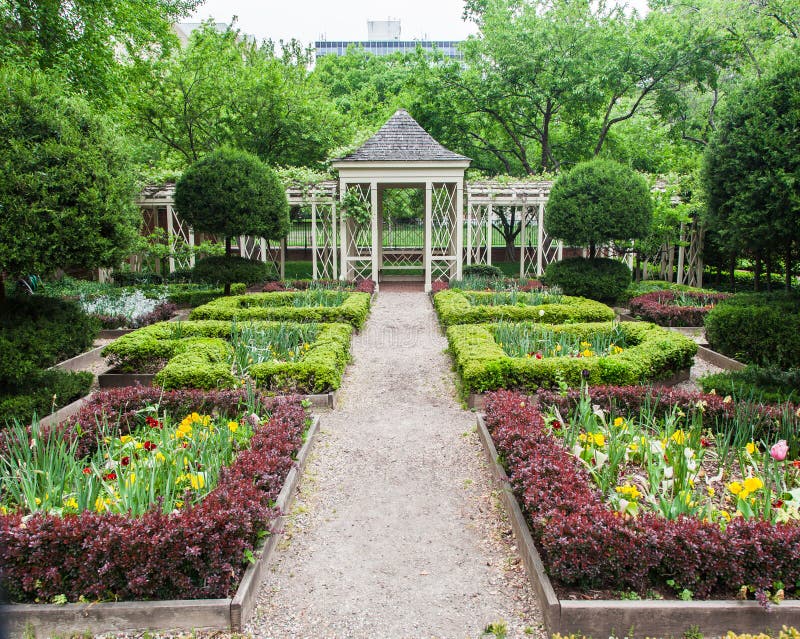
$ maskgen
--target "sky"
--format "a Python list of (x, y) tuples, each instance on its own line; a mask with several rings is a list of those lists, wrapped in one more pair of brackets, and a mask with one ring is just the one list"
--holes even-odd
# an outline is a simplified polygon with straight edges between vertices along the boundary
[(254, 36), (259, 40), (270, 38), (275, 41), (296, 38), (308, 46), (322, 36), (328, 40), (367, 40), (367, 20), (401, 19), (401, 39), (425, 38), (440, 40), (461, 40), (476, 32), (474, 24), (462, 20), (463, 0), (206, 0), (188, 21), (199, 21), (212, 17), (219, 22), (229, 22), (234, 14), (238, 17), (237, 25), (242, 32)]

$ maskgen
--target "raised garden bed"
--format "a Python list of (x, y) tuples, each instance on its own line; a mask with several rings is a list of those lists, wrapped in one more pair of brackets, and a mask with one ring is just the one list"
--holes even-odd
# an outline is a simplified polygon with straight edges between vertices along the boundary
[(152, 384), (166, 389), (183, 388), (233, 388), (250, 380), (260, 388), (275, 391), (308, 394), (324, 393), (338, 389), (348, 359), (352, 327), (346, 324), (302, 324), (286, 322), (236, 322), (216, 320), (204, 320), (153, 325), (123, 336), (102, 351), (119, 373), (154, 373)]
[[(609, 432), (585, 431), (580, 453), (570, 453), (557, 432), (571, 427), (567, 422), (547, 425), (539, 409), (553, 400), (566, 412), (580, 398), (572, 391), (569, 397), (545, 393), (534, 399), (501, 390), (488, 396), (486, 420), (478, 417), (479, 432), (487, 458), (503, 488), (501, 492), (527, 570), (539, 598), (548, 632), (592, 635), (680, 636), (689, 629), (717, 637), (729, 631), (760, 632), (767, 628), (797, 625), (800, 618), (800, 601), (786, 599), (766, 610), (763, 604), (778, 594), (776, 585), (785, 587), (787, 597), (793, 596), (800, 571), (796, 550), (800, 535), (798, 521), (781, 525), (735, 515), (730, 522), (724, 517), (660, 516), (643, 510), (631, 515), (628, 503), (609, 504), (605, 494), (590, 484), (599, 471), (586, 472), (593, 465), (577, 458), (590, 448), (611, 446)], [(592, 403), (609, 410), (608, 398), (617, 398), (617, 412), (606, 413), (606, 425), (618, 428), (629, 423), (622, 406), (635, 411), (649, 405), (654, 414), (676, 414), (676, 405), (699, 422), (721, 428), (712, 438), (742, 425), (729, 419), (738, 409), (722, 398), (675, 392), (660, 396), (644, 388), (592, 389), (587, 412), (594, 416)], [(695, 433), (687, 427), (667, 439), (664, 454), (675, 467), (673, 481), (677, 482), (677, 457), (688, 459), (674, 435), (679, 432), (688, 439)], [(774, 408), (763, 408), (755, 432), (774, 438)], [(667, 592), (665, 599), (630, 600), (636, 594)], [(612, 494), (634, 500), (631, 482)], [(591, 599), (580, 588), (601, 596), (617, 592), (628, 597)], [(743, 481), (721, 488), (740, 498)], [(718, 599), (682, 601), (674, 597), (680, 595)], [(698, 493), (711, 479), (707, 474), (698, 480)], [(737, 600), (735, 596), (743, 591), (749, 600)], [(663, 467), (660, 451), (652, 457)], [(753, 489), (754, 494), (766, 490), (764, 485)], [(753, 601), (753, 589), (763, 602)], [(762, 458), (770, 448), (762, 448)], [(607, 441), (596, 441), (601, 434)]]
[(463, 395), (505, 388), (531, 392), (541, 388), (557, 388), (560, 384), (575, 387), (581, 384), (632, 384), (685, 376), (692, 363), (697, 347), (693, 340), (650, 323), (635, 322), (605, 323), (550, 325), (528, 323), (506, 324), (502, 323), (453, 326), (447, 329), (447, 336), (460, 378)]
[(610, 321), (615, 318), (615, 312), (605, 304), (579, 297), (573, 297), (534, 290), (525, 292), (518, 291), (504, 292), (479, 292), (452, 290), (444, 290), (433, 295), (433, 303), (441, 322), (445, 326), (464, 324), (476, 324), (499, 320), (514, 321), (532, 321), (553, 324), (568, 322), (589, 322)]
[(365, 293), (329, 290), (311, 289), (307, 291), (262, 293), (219, 298), (195, 309), (190, 313), (190, 320), (236, 320), (241, 321), (262, 320), (304, 322), (339, 322), (351, 324), (355, 329), (360, 329), (365, 322), (370, 308), (370, 294)]
[[(132, 452), (112, 469), (105, 468), (103, 483), (118, 485), (117, 492), (124, 500), (137, 472), (141, 482), (147, 481), (147, 463), (162, 450), (170, 456), (168, 441), (156, 438), (172, 429), (171, 415), (187, 415), (175, 432), (188, 447), (183, 455), (193, 455), (213, 434), (212, 425), (250, 438), (247, 446), (220, 472), (218, 484), (192, 507), (187, 503), (167, 514), (156, 504), (139, 517), (109, 512), (117, 507), (101, 499), (102, 513), (87, 511), (75, 515), (44, 512), (23, 518), (23, 511), (0, 516), (0, 547), (6, 588), (15, 600), (58, 601), (62, 604), (16, 604), (0, 608), (13, 633), (27, 632), (31, 627), (38, 635), (113, 632), (141, 629), (216, 629), (238, 631), (254, 607), (257, 591), (277, 536), (267, 534), (280, 528), (283, 513), (288, 509), (319, 422), (308, 419), (297, 398), (272, 399), (250, 394), (240, 390), (206, 394), (191, 390), (167, 393), (152, 389), (127, 389), (94, 397), (63, 429), (50, 432), (75, 444), (71, 449), (81, 462), (97, 448), (98, 412), (108, 417), (112, 430), (109, 447), (128, 446)], [(180, 497), (190, 500), (204, 471), (194, 467), (183, 472), (192, 480)], [(142, 438), (142, 427), (158, 445), (146, 441), (141, 451), (134, 443)], [(74, 509), (74, 495), (63, 495), (64, 509)], [(144, 412), (159, 401), (162, 411), (144, 416)], [(268, 418), (257, 420), (249, 415), (253, 407)], [(101, 603), (105, 599), (138, 600), (121, 603)], [(44, 500), (53, 499), (52, 494), (41, 493)]]
[(630, 315), (646, 321), (650, 321), (662, 326), (677, 327), (698, 327), (703, 325), (705, 316), (719, 302), (732, 296), (725, 293), (662, 290), (648, 293), (632, 298), (629, 303)]

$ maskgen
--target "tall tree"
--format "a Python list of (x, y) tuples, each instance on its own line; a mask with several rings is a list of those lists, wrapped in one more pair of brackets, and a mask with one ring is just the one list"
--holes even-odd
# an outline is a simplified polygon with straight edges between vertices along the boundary
[(61, 267), (114, 267), (123, 259), (136, 236), (140, 217), (133, 203), (135, 190), (126, 150), (114, 128), (103, 118), (93, 113), (91, 107), (81, 98), (70, 96), (57, 79), (41, 72), (28, 73), (6, 69), (0, 71), (0, 161), (0, 234), (3, 244), (0, 254), (0, 298), (4, 292), (4, 280), (34, 273), (44, 274)]

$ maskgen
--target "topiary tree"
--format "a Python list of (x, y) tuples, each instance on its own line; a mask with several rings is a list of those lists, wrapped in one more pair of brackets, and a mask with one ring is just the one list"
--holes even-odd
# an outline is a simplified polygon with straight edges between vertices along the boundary
[(136, 237), (141, 217), (134, 204), (135, 182), (120, 137), (104, 118), (94, 113), (85, 101), (68, 93), (67, 89), (54, 78), (40, 72), (22, 72), (6, 67), (0, 70), (0, 169), (0, 231), (0, 298), (5, 297), (5, 280), (32, 274), (44, 274), (59, 268), (75, 267), (86, 268), (115, 266), (126, 256)]
[[(289, 208), (283, 185), (274, 171), (251, 153), (227, 148), (212, 152), (190, 166), (175, 185), (175, 206), (181, 217), (199, 231), (224, 235), (226, 255), (231, 256), (231, 237), (241, 235), (262, 237), (268, 240), (280, 240), (287, 235), (289, 228)], [(230, 281), (225, 283), (225, 293), (230, 294)]]
[(598, 245), (613, 241), (622, 241), (644, 238), (650, 229), (653, 212), (653, 203), (646, 180), (628, 167), (610, 160), (595, 159), (577, 165), (569, 172), (560, 176), (553, 186), (548, 201), (544, 224), (546, 234), (574, 246), (588, 246), (590, 258), (595, 258)]

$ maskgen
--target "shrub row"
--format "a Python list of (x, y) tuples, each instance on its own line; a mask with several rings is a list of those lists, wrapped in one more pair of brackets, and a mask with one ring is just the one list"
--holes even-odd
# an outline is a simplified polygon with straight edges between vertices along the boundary
[[(634, 322), (623, 322), (619, 324), (629, 346), (623, 352), (615, 355), (581, 358), (559, 357), (545, 357), (541, 359), (509, 357), (495, 340), (491, 325), (469, 325), (453, 326), (447, 329), (448, 340), (462, 384), (463, 394), (476, 393), (504, 388), (534, 391), (541, 387), (548, 388), (556, 387), (560, 380), (571, 386), (579, 386), (584, 380), (590, 384), (634, 384), (668, 377), (691, 366), (697, 346), (693, 341), (681, 335), (650, 323)], [(556, 333), (565, 333), (585, 340), (598, 331), (610, 331), (613, 323), (607, 322), (547, 326)]]
[(719, 525), (684, 516), (670, 522), (650, 513), (633, 518), (620, 516), (605, 505), (599, 492), (592, 487), (587, 471), (546, 429), (539, 409), (517, 393), (501, 391), (487, 396), (486, 422), (501, 457), (506, 464), (512, 487), (523, 511), (549, 574), (562, 585), (583, 588), (633, 589), (643, 594), (654, 585), (664, 585), (670, 579), (675, 587), (690, 589), (698, 599), (714, 596), (733, 597), (743, 584), (766, 590), (779, 580), (792, 589), (800, 578), (800, 558), (796, 551), (800, 538), (800, 526), (736, 518), (723, 531)]
[(707, 302), (706, 306), (681, 306), (676, 303), (676, 292), (668, 290), (650, 292), (631, 299), (629, 305), (631, 314), (646, 321), (651, 321), (662, 326), (702, 326), (706, 315), (719, 302), (731, 296), (724, 293), (684, 292), (680, 295), (690, 298)]
[(738, 399), (753, 400), (774, 403), (791, 402), (800, 403), (800, 367), (783, 370), (774, 366), (764, 367), (750, 365), (740, 371), (728, 371), (705, 376), (698, 381), (704, 392), (714, 391), (718, 395), (730, 395)]
[[(139, 518), (115, 514), (87, 512), (66, 517), (39, 514), (27, 517), (17, 514), (0, 516), (0, 559), (3, 587), (14, 602), (50, 601), (61, 595), (74, 602), (82, 598), (93, 600), (130, 600), (223, 598), (232, 595), (246, 567), (245, 554), (252, 551), (277, 514), (272, 506), (302, 444), (302, 435), (308, 421), (298, 398), (275, 399), (269, 407), (272, 415), (257, 428), (248, 450), (242, 451), (231, 466), (223, 470), (216, 488), (199, 504), (178, 513), (163, 514), (158, 506)], [(150, 389), (138, 389), (124, 394), (124, 404), (115, 405), (117, 415), (144, 409), (155, 400)], [(194, 405), (195, 392), (182, 397), (173, 395), (182, 411), (206, 411), (213, 397), (202, 397), (200, 403)], [(92, 416), (103, 420), (106, 398), (93, 405), (100, 410)]]
[(579, 297), (564, 296), (562, 302), (538, 305), (489, 305), (490, 301), (500, 293), (478, 292), (469, 294), (479, 301), (486, 300), (486, 305), (472, 305), (466, 296), (458, 290), (445, 290), (434, 294), (433, 303), (442, 324), (446, 326), (483, 323), (497, 320), (518, 321), (532, 321), (553, 324), (568, 322), (591, 322), (612, 321), (615, 316), (614, 311), (602, 303)]
[(340, 306), (296, 307), (292, 305), (295, 298), (304, 293), (288, 292), (260, 293), (220, 298), (192, 310), (189, 318), (195, 320), (276, 320), (299, 322), (341, 322), (350, 324), (357, 329), (363, 327), (370, 309), (370, 295), (366, 293), (350, 293)]
[(781, 294), (738, 294), (719, 304), (707, 314), (705, 321), (707, 339), (714, 350), (747, 363), (763, 366), (775, 365), (781, 368), (797, 367), (800, 363), (800, 296)]
[[(210, 302), (220, 297), (224, 296), (224, 289), (199, 289), (191, 287), (186, 287), (185, 290), (173, 290), (169, 292), (168, 300), (180, 307), (196, 307)], [(243, 283), (235, 283), (231, 285), (231, 295), (238, 295), (244, 294), (247, 286)]]
[[(166, 389), (183, 388), (229, 388), (238, 383), (228, 363), (230, 349), (231, 321), (203, 320), (177, 323), (162, 323), (143, 328), (123, 336), (107, 346), (102, 352), (113, 365), (126, 372), (137, 372), (167, 359), (167, 365), (155, 375), (154, 383)], [(273, 390), (315, 393), (338, 389), (349, 355), (349, 346), (353, 328), (346, 324), (320, 324), (318, 336), (297, 362), (267, 362), (251, 366), (250, 372), (260, 387)], [(253, 322), (253, 327), (266, 329), (287, 323), (270, 322)]]
[(371, 294), (375, 292), (376, 285), (374, 281), (370, 279), (362, 279), (353, 281), (343, 280), (312, 280), (303, 279), (299, 280), (276, 281), (267, 283), (262, 287), (262, 292), (274, 292), (307, 290), (311, 288), (321, 288), (335, 290), (352, 290), (356, 292), (362, 292)]
[(27, 423), (35, 416), (44, 416), (67, 405), (76, 400), (87, 395), (94, 381), (94, 374), (87, 372), (76, 372), (50, 369), (31, 372), (28, 377), (26, 385), (17, 392), (0, 393), (0, 430), (8, 422), (14, 419)]
[(191, 270), (191, 279), (196, 282), (212, 284), (243, 283), (249, 286), (272, 279), (277, 279), (272, 265), (258, 260), (247, 259), (239, 256), (229, 255), (205, 257), (197, 261), (195, 265)]

